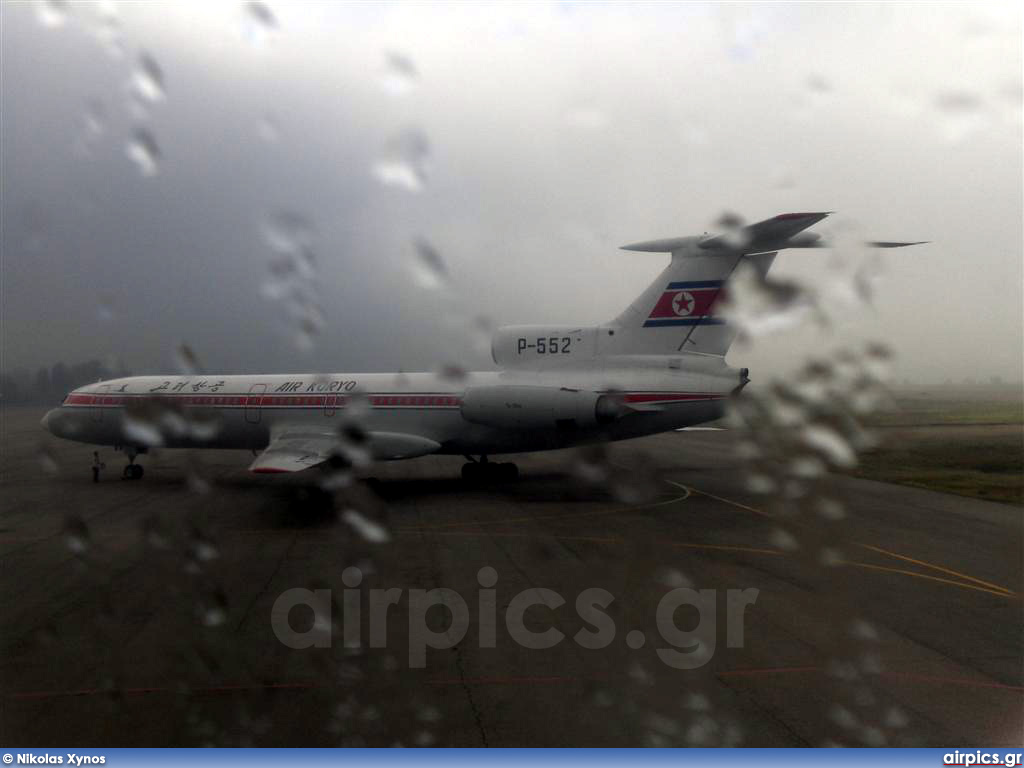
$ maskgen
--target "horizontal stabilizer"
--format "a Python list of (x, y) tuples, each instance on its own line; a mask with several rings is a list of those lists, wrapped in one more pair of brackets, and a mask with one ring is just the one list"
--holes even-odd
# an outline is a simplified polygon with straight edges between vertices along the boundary
[[(796, 248), (829, 248), (834, 246), (834, 244), (818, 238), (803, 240), (795, 238), (786, 243), (785, 248), (789, 249)], [(867, 241), (861, 244), (868, 248), (897, 248), (929, 243), (930, 241), (896, 242), (897, 241)]]
[(896, 248), (929, 243), (930, 241), (898, 242), (890, 241), (874, 241), (865, 243), (867, 246), (879, 248)]
[(696, 238), (690, 237), (679, 237), (675, 238), (667, 238), (640, 242), (622, 246), (620, 249), (634, 251), (668, 253), (679, 249)]
[(780, 250), (787, 247), (786, 243), (804, 230), (826, 218), (832, 212), (811, 212), (807, 213), (791, 213), (781, 214), (760, 222), (739, 228), (735, 231), (702, 239), (699, 244), (700, 249), (713, 251), (720, 250), (751, 253)]
[[(816, 233), (806, 232), (804, 230), (826, 218), (832, 212), (783, 213), (781, 215), (722, 234), (699, 237), (677, 237), (644, 241), (622, 246), (622, 250), (649, 252), (677, 253), (685, 250), (688, 255), (725, 253), (732, 254), (742, 253), (749, 254), (796, 248), (828, 248), (834, 246)], [(873, 241), (864, 243), (867, 248), (895, 248), (927, 243), (928, 241), (901, 242), (895, 241)]]
[(686, 237), (666, 238), (640, 242), (622, 246), (622, 250), (675, 253), (689, 246), (696, 247), (692, 255), (702, 252), (756, 253), (788, 247), (786, 243), (807, 228), (827, 217), (830, 212), (781, 214), (769, 219), (746, 226), (725, 234), (700, 237)]

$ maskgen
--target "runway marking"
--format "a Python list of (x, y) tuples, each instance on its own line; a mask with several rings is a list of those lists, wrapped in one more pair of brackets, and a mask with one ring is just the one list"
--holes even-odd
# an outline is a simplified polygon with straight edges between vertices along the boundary
[(666, 482), (684, 491), (684, 496), (677, 500), (680, 501), (684, 501), (690, 498), (692, 494), (691, 489), (687, 486), (683, 484), (670, 480), (666, 480)]
[[(478, 531), (431, 531), (434, 535), (457, 536), (515, 537), (524, 538), (552, 538), (558, 540), (585, 541), (601, 543), (622, 543), (623, 539), (619, 537), (599, 537), (556, 535), (539, 533), (507, 532)], [(413, 528), (409, 529), (402, 528), (398, 529), (392, 529), (394, 533), (405, 534), (423, 533), (422, 530)]]
[(470, 526), (476, 526), (552, 520), (569, 519), (579, 517), (626, 513), (643, 509), (654, 508), (671, 504), (688, 498), (689, 493), (682, 496), (660, 501), (624, 508), (601, 509), (584, 512), (580, 512), (535, 516), (525, 516), (493, 520), (476, 520), (431, 524), (419, 526), (409, 526), (404, 530), (433, 531), (444, 528), (460, 528)]
[(768, 518), (774, 518), (772, 514), (756, 508), (698, 489), (692, 486), (685, 486), (692, 492), (714, 499), (727, 504), (753, 513)]
[(788, 554), (779, 550), (738, 546), (705, 544), (678, 542), (668, 541), (671, 546), (684, 548), (707, 549), (720, 550), (743, 551), (762, 554), (777, 555), (784, 555)]
[(1011, 596), (1017, 594), (1009, 589), (945, 567), (933, 564), (883, 549), (875, 546), (862, 543), (857, 543), (858, 546), (899, 559), (914, 563), (919, 565), (962, 578), (980, 585), (1004, 592)]
[[(885, 555), (958, 577), (969, 583), (960, 582), (928, 575), (908, 570), (848, 561), (844, 564), (876, 570), (930, 580), (935, 582), (988, 593), (1011, 599), (1020, 599), (1017, 594), (1009, 589), (951, 569), (860, 542), (849, 542), (857, 546)], [(767, 518), (775, 518), (772, 514), (745, 504), (698, 489), (692, 486), (687, 486), (671, 481), (667, 481), (678, 487), (687, 487), (693, 492)], [(807, 524), (794, 521), (799, 525)]]
[(867, 569), (876, 570), (899, 574), (932, 581), (991, 594), (1007, 599), (1017, 599), (1015, 595), (962, 582), (955, 581), (903, 569), (899, 569), (864, 563), (849, 561), (843, 561), (843, 564)]

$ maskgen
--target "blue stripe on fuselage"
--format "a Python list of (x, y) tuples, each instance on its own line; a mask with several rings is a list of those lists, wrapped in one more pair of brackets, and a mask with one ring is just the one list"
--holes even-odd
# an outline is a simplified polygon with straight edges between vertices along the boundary
[(665, 290), (680, 290), (689, 289), (712, 288), (717, 288), (723, 286), (724, 280), (710, 280), (708, 281), (671, 282)]
[(655, 319), (647, 320), (642, 326), (644, 327), (678, 326), (695, 325), (711, 325), (724, 324), (725, 320), (719, 318), (707, 317), (692, 317), (688, 318), (681, 318)]

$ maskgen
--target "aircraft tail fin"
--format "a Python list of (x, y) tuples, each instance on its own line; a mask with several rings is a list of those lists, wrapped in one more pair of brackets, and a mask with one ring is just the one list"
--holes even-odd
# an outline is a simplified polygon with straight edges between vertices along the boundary
[[(768, 272), (779, 250), (790, 248), (828, 247), (818, 234), (803, 231), (827, 217), (829, 212), (784, 214), (718, 235), (653, 240), (622, 246), (624, 250), (671, 253), (671, 261), (650, 286), (622, 313), (609, 324), (616, 332), (606, 343), (605, 354), (675, 354), (683, 352), (724, 356), (737, 334), (716, 309), (724, 296), (730, 278), (741, 263), (749, 264), (763, 276)], [(873, 247), (896, 247), (918, 244), (886, 241), (868, 244)]]

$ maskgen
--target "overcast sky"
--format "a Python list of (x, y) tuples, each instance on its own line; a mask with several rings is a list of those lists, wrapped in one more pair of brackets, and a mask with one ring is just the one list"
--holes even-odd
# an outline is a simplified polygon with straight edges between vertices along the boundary
[[(625, 242), (702, 232), (727, 209), (754, 221), (787, 211), (837, 210), (819, 229), (879, 239), (931, 240), (933, 244), (882, 254), (872, 305), (850, 309), (835, 343), (885, 338), (897, 352), (896, 376), (927, 380), (1022, 376), (1022, 230), (1021, 20), (1019, 4), (592, 5), (576, 3), (518, 5), (300, 4), (73, 4), (66, 13), (42, 4), (2, 4), (2, 344), (5, 369), (115, 356), (137, 373), (173, 370), (175, 347), (190, 344), (207, 370), (229, 372), (417, 370), (453, 360), (489, 366), (468, 317), (485, 316), (490, 323), (596, 323), (615, 317), (664, 265), (665, 256), (618, 251)], [(734, 364), (779, 373), (815, 351), (821, 340), (799, 329), (729, 357)], [(821, 287), (833, 280), (835, 256), (810, 250), (783, 253), (774, 269)], [(312, 256), (292, 277), (267, 283), (290, 255), (280, 241), (282, 224)], [(425, 287), (415, 243), (429, 243), (447, 266), (440, 288)], [(157, 165), (127, 149), (140, 132)], [(304, 317), (314, 326), (311, 349), (295, 341)], [(137, 77), (143, 55), (160, 71)], [(291, 290), (307, 298), (296, 307), (280, 295)], [(856, 253), (844, 269), (875, 263)], [(277, 225), (277, 253), (266, 234)]]

